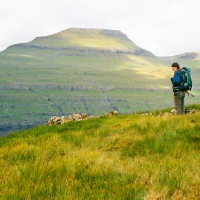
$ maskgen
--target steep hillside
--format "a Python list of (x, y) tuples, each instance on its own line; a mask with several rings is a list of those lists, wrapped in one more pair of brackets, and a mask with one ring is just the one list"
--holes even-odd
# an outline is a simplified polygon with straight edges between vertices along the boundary
[(146, 116), (139, 114), (123, 115), (119, 115), (111, 117), (103, 117), (96, 119), (90, 119), (86, 121), (70, 122), (64, 125), (56, 126), (43, 126), (20, 132), (0, 138), (0, 195), (2, 199), (66, 199), (71, 200), (78, 199), (82, 200), (89, 199), (116, 199), (121, 200), (128, 199), (141, 200), (164, 199), (162, 200), (174, 199), (178, 200), (187, 199), (198, 200), (200, 195), (200, 127), (199, 123), (200, 117), (200, 113), (198, 112), (192, 115), (178, 116)]
[(183, 67), (186, 66), (186, 67), (190, 67), (192, 71), (193, 86), (194, 84), (193, 88), (194, 90), (198, 90), (199, 92), (200, 88), (199, 74), (200, 72), (200, 52), (191, 52), (189, 53), (185, 53), (173, 56), (163, 57), (159, 57), (158, 59), (163, 63), (164, 63), (169, 66), (174, 62), (178, 62), (182, 68)]
[[(124, 33), (114, 30), (88, 29), (68, 29), (63, 31), (49, 36), (39, 37), (28, 43), (18, 44), (12, 46), (0, 53), (0, 68), (1, 72), (0, 85), (0, 130), (5, 131), (9, 129), (15, 129), (25, 126), (29, 127), (36, 124), (42, 124), (52, 115), (64, 115), (71, 114), (75, 112), (81, 113), (86, 112), (90, 115), (99, 115), (114, 109), (121, 113), (127, 113), (171, 107), (173, 104), (172, 96), (170, 92), (171, 85), (169, 81), (172, 73), (169, 63), (164, 59), (158, 58), (150, 52), (143, 49), (132, 42)], [(186, 101), (189, 103), (198, 103), (198, 99), (193, 98)], [(196, 78), (199, 73), (198, 68), (194, 66)], [(200, 85), (198, 79), (195, 79), (196, 85)], [(200, 95), (197, 89), (194, 95)]]
[[(50, 36), (36, 38), (30, 43), (13, 45), (0, 54), (2, 72), (3, 74), (1, 82), (3, 84), (37, 84), (42, 83), (66, 85), (72, 84), (88, 86), (92, 81), (97, 81), (100, 85), (104, 86), (108, 85), (106, 83), (109, 79), (109, 86), (118, 86), (122, 84), (129, 87), (137, 83), (131, 79), (134, 76), (144, 80), (143, 86), (149, 86), (149, 81), (155, 78), (166, 77), (166, 75), (163, 71), (164, 67), (153, 54), (139, 47), (129, 40), (127, 36), (119, 31), (88, 29), (69, 29)], [(8, 70), (11, 77), (8, 77)], [(126, 79), (128, 75), (130, 79)], [(152, 80), (152, 85), (155, 83)], [(148, 76), (142, 76), (143, 74)]]

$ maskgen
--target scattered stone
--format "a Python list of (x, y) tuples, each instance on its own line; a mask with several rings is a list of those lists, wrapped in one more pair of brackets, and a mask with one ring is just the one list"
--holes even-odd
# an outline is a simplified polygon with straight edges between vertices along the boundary
[[(67, 123), (73, 121), (78, 121), (85, 120), (93, 118), (98, 118), (95, 116), (88, 116), (87, 113), (80, 114), (76, 113), (74, 113), (74, 114), (66, 116), (60, 116), (62, 117), (56, 116), (51, 116), (49, 121), (45, 124), (48, 125), (59, 125)], [(171, 112), (165, 112), (164, 114), (160, 113), (156, 115), (152, 113), (144, 113), (141, 115), (150, 116), (159, 116), (157, 117), (166, 116), (170, 116), (178, 114), (176, 109), (172, 109)], [(200, 111), (197, 111), (199, 110), (189, 108), (184, 112), (187, 114), (192, 114)], [(113, 110), (113, 111), (106, 113), (105, 116), (110, 116), (117, 115), (118, 113), (118, 111)]]
[(75, 114), (72, 114), (73, 121), (78, 121), (79, 119), (83, 119), (82, 118), (80, 114), (73, 113)]
[(198, 111), (195, 109), (188, 108), (185, 112), (185, 113), (190, 114), (196, 113)]
[(52, 125), (57, 124), (61, 124), (61, 117), (55, 116), (51, 116), (50, 120), (46, 123)]
[(82, 119), (86, 119), (88, 117), (87, 113), (84, 113), (81, 115)]
[(117, 115), (118, 113), (118, 111), (113, 111), (115, 110), (112, 111), (105, 114), (106, 116), (110, 116), (110, 117), (114, 115)]
[[(75, 113), (71, 115), (58, 117), (59, 116), (51, 116), (50, 120), (45, 124), (48, 125), (58, 125), (62, 124), (60, 125), (73, 121), (79, 121), (88, 119), (93, 118), (98, 118), (95, 116), (88, 116), (87, 113), (84, 113), (80, 115), (81, 114)], [(112, 111), (108, 113), (106, 113), (110, 116), (118, 114), (118, 112), (116, 111)]]
[(60, 117), (55, 116), (51, 116), (50, 120), (54, 122), (56, 122), (60, 120)]
[(65, 120), (72, 121), (73, 121), (73, 116), (71, 115), (67, 115), (69, 116), (66, 116)]
[(62, 119), (61, 124), (67, 123), (71, 121), (73, 121), (73, 119), (72, 115), (68, 115), (70, 116), (64, 116), (63, 119), (61, 116), (61, 120)]
[(176, 109), (172, 109), (171, 112), (174, 116), (175, 115), (177, 114), (177, 110)]

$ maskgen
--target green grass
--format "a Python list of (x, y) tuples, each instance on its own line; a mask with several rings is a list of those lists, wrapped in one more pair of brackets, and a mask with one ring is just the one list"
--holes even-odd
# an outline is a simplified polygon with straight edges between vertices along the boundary
[[(0, 138), (0, 162), (1, 168), (0, 177), (1, 181), (0, 186), (0, 195), (2, 199), (117, 199), (181, 199), (198, 199), (200, 195), (200, 153), (200, 128), (199, 124), (200, 116), (199, 112), (193, 115), (175, 116), (144, 116), (140, 114), (121, 115), (110, 117), (102, 117), (85, 121), (73, 122), (59, 126), (42, 126), (19, 132)], [(199, 109), (199, 105), (195, 106)]]

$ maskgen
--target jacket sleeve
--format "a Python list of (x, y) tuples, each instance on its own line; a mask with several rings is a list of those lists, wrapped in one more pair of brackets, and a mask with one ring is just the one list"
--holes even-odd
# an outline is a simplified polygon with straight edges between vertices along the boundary
[(173, 75), (175, 76), (171, 78), (171, 81), (174, 86), (179, 86), (181, 82), (181, 77), (179, 72), (177, 72)]

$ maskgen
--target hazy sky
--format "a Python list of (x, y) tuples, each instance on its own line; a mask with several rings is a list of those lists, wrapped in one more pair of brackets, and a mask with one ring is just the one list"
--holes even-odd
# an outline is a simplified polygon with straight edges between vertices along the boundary
[(7, 0), (0, 0), (0, 51), (13, 44), (32, 41), (35, 37), (50, 35), (68, 28), (96, 28), (120, 30), (128, 36), (134, 43), (143, 48), (150, 51), (156, 55), (173, 55), (187, 52), (200, 51), (200, 0), (15, 0), (11, 1)]

